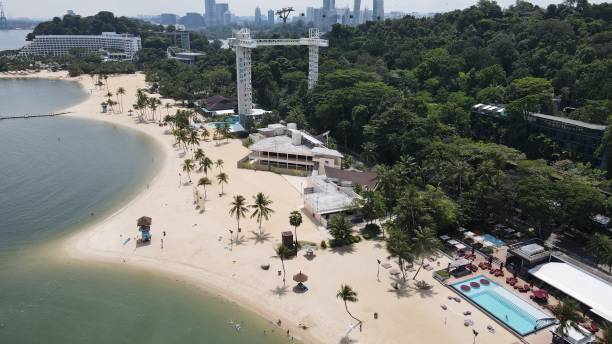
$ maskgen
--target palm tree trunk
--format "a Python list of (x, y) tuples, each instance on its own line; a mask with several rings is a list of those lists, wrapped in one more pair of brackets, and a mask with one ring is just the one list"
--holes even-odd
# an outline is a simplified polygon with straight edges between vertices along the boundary
[(298, 226), (294, 227), (295, 238), (296, 248), (296, 252), (299, 247), (299, 244), (297, 234), (297, 227)]
[(345, 308), (350, 317), (357, 321), (358, 323), (362, 323), (362, 321), (351, 314), (349, 310), (348, 311), (348, 306), (346, 300), (344, 301), (345, 307)]
[(420, 265), (412, 279), (415, 280), (422, 267), (423, 267), (425, 258), (422, 258), (421, 264)]
[(283, 285), (285, 285), (286, 281), (286, 275), (284, 263), (284, 259), (281, 255), (281, 260), (283, 272)]
[(403, 265), (403, 260), (400, 256), (399, 261), (400, 266), (400, 270), (402, 273), (404, 282), (406, 281), (406, 277), (404, 263)]

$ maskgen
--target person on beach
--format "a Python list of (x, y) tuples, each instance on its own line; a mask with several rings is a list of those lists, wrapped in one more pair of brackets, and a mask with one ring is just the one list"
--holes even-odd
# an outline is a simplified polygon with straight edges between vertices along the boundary
[(163, 241), (163, 237), (161, 240), (161, 248), (163, 249), (164, 248), (163, 244), (164, 242)]

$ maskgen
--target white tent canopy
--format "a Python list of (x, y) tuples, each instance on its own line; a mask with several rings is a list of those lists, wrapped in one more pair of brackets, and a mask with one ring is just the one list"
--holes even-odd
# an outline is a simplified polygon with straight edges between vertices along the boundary
[(612, 320), (612, 285), (605, 281), (581, 270), (576, 267), (566, 263), (552, 262), (536, 266), (528, 271), (530, 274), (591, 308), (592, 312), (611, 322)]

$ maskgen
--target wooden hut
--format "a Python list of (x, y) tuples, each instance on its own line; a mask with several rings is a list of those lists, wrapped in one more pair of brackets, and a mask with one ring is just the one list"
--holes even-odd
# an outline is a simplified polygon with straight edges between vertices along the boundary
[(137, 226), (139, 230), (141, 233), (141, 237), (140, 241), (143, 242), (149, 242), (151, 239), (151, 235), (150, 230), (151, 232), (152, 219), (151, 217), (143, 216), (137, 220)]

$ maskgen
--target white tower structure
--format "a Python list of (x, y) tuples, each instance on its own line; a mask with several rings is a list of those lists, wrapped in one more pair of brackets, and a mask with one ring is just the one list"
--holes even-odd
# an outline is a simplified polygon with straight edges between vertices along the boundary
[(311, 90), (316, 84), (318, 79), (319, 47), (328, 47), (328, 41), (320, 38), (320, 31), (316, 28), (309, 29), (309, 37), (296, 39), (252, 39), (248, 28), (243, 28), (236, 33), (234, 37), (229, 39), (229, 46), (235, 49), (236, 55), (237, 81), (238, 110), (241, 124), (245, 124), (247, 116), (252, 113), (253, 109), (252, 93), (251, 50), (261, 46), (309, 46), (309, 64), (308, 87)]

